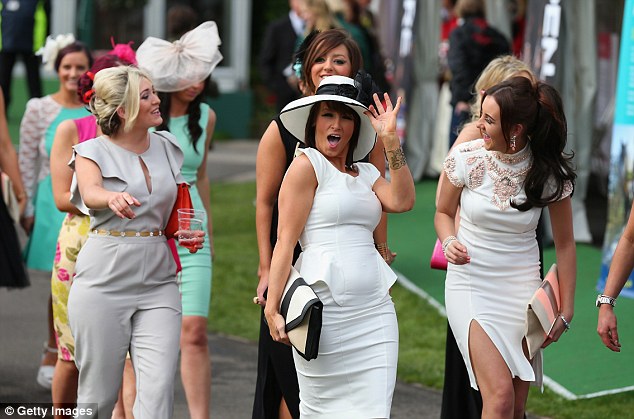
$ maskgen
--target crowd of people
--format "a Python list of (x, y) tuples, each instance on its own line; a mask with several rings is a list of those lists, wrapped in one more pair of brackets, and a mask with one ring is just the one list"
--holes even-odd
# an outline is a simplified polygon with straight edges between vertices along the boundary
[[(222, 59), (218, 29), (213, 21), (194, 24), (196, 13), (180, 8), (167, 40), (149, 37), (135, 50), (128, 44), (113, 45), (113, 50), (98, 56), (72, 35), (49, 37), (42, 51), (42, 62), (56, 72), (59, 82), (56, 91), (43, 97), (33, 88), (21, 122), (18, 153), (9, 138), (3, 97), (0, 91), (0, 163), (4, 199), (0, 200), (0, 251), (1, 287), (28, 287), (28, 270), (51, 271), (51, 294), (46, 306), (48, 331), (36, 381), (51, 390), (53, 405), (97, 403), (98, 409), (79, 417), (170, 418), (173, 410), (174, 377), (179, 367), (191, 418), (210, 417), (211, 371), (207, 332), (215, 255), (207, 162), (216, 123), (216, 112), (205, 102), (214, 69)], [(261, 307), (257, 373), (252, 418), (390, 417), (399, 351), (398, 321), (390, 291), (397, 278), (390, 266), (396, 256), (388, 246), (387, 213), (403, 213), (415, 207), (416, 191), (396, 127), (403, 99), (392, 97), (368, 1), (289, 0), (289, 13), (267, 27), (258, 63), (261, 77), (274, 95), (277, 112), (260, 138), (256, 160), (256, 233), (259, 256), (254, 302)], [(446, 51), (441, 82), (449, 82), (453, 110), (447, 154), (438, 183), (434, 224), (447, 265), (445, 296), (448, 320), (442, 417), (524, 418), (529, 385), (543, 385), (542, 350), (560, 339), (573, 323), (576, 262), (571, 203), (576, 175), (566, 148), (567, 128), (561, 97), (555, 88), (538, 80), (527, 65), (511, 54), (513, 45), (486, 22), (483, 0), (449, 2), (457, 17), (442, 28)], [(540, 349), (532, 356), (526, 348), (526, 307), (542, 279), (541, 214), (548, 208), (558, 267), (560, 307)], [(284, 288), (293, 265), (322, 303), (317, 359), (307, 360), (290, 345), (288, 324), (282, 314)], [(634, 266), (634, 219), (632, 215), (617, 248), (604, 293), (597, 298), (600, 337), (610, 350), (620, 351), (613, 305)], [(202, 229), (195, 232), (194, 244), (179, 245), (181, 231), (166, 232), (181, 184), (187, 184), (193, 210), (202, 215)], [(23, 249), (17, 237), (22, 228), (30, 237)]]

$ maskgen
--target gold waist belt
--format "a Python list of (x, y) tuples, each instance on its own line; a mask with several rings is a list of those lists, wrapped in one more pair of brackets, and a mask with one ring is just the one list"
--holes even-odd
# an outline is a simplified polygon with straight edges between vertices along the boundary
[(143, 237), (164, 236), (164, 230), (144, 231), (123, 231), (113, 230), (95, 229), (91, 231), (94, 234), (106, 236), (123, 237)]

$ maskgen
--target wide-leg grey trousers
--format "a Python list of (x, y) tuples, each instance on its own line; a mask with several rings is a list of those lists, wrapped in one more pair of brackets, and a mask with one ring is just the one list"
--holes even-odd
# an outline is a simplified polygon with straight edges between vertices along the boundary
[[(136, 419), (170, 419), (173, 412), (173, 385), (177, 368), (181, 323), (181, 301), (175, 277), (168, 275), (175, 268), (164, 239), (138, 243), (136, 238), (116, 239), (125, 241), (124, 245), (112, 243), (100, 238), (91, 237), (82, 250), (77, 266), (77, 276), (71, 288), (68, 304), (70, 326), (75, 339), (75, 361), (79, 370), (78, 408), (94, 403), (98, 404), (98, 418), (110, 418), (121, 385), (126, 354), (130, 351), (136, 377), (136, 398), (133, 411)], [(119, 260), (127, 254), (127, 268), (108, 262), (96, 266), (85, 262), (88, 252), (94, 256), (97, 249), (103, 261)], [(78, 416), (82, 418), (96, 418), (97, 411), (92, 415)]]

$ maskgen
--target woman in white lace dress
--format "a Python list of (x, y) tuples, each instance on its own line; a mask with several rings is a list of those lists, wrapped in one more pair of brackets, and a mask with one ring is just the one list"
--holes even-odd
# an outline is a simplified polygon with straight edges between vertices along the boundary
[[(514, 77), (487, 90), (482, 102), (480, 119), (476, 122), (483, 138), (462, 144), (453, 149), (445, 161), (442, 185), (435, 215), (435, 227), (449, 263), (446, 282), (446, 303), (448, 319), (467, 367), (472, 387), (480, 390), (483, 398), (482, 418), (523, 418), (530, 383), (542, 385), (542, 356), (541, 351), (531, 360), (527, 355), (524, 333), (527, 302), (540, 284), (539, 254), (535, 231), (542, 207), (549, 208), (559, 271), (561, 302), (561, 312), (543, 347), (558, 339), (569, 326), (574, 313), (574, 293), (576, 278), (576, 256), (572, 224), (571, 196), (575, 177), (569, 157), (564, 152), (567, 130), (560, 96), (555, 89), (543, 83), (533, 83), (525, 77)], [(457, 236), (454, 221), (458, 204), (461, 218)]]

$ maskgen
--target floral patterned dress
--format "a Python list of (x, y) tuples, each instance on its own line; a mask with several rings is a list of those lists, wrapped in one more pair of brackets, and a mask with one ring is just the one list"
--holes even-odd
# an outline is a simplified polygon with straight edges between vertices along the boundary
[(90, 217), (85, 215), (77, 215), (68, 213), (64, 220), (58, 239), (51, 282), (54, 327), (58, 350), (58, 358), (65, 361), (74, 361), (74, 340), (69, 325), (67, 305), (71, 286), (75, 272), (75, 265), (79, 251), (87, 239), (90, 228)]

